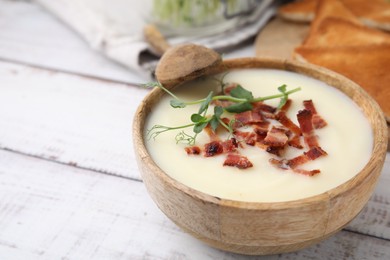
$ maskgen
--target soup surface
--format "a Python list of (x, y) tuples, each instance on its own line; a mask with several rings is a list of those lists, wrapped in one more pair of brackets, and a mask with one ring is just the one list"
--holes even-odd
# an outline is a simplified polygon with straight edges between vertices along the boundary
[[(269, 163), (269, 159), (277, 157), (256, 146), (246, 146), (239, 152), (245, 156), (253, 163), (253, 167), (245, 169), (239, 169), (235, 167), (223, 166), (226, 155), (218, 155), (211, 157), (205, 157), (201, 155), (187, 155), (184, 149), (188, 144), (176, 144), (175, 137), (181, 130), (169, 131), (161, 134), (154, 138), (145, 140), (148, 151), (158, 166), (174, 179), (192, 188), (211, 195), (226, 199), (253, 202), (272, 202), (289, 201), (308, 197), (322, 193), (343, 183), (354, 176), (363, 168), (370, 158), (373, 144), (372, 130), (364, 115), (355, 103), (340, 91), (320, 81), (291, 72), (267, 69), (247, 69), (231, 71), (225, 77), (223, 82), (236, 82), (252, 92), (255, 97), (271, 95), (278, 93), (277, 87), (286, 83), (288, 90), (301, 86), (301, 90), (288, 96), (293, 102), (286, 115), (298, 126), (297, 115), (298, 111), (303, 109), (302, 101), (310, 99), (314, 102), (317, 112), (328, 123), (326, 127), (314, 130), (321, 148), (326, 151), (327, 155), (301, 165), (303, 169), (320, 169), (320, 173), (313, 176), (308, 176), (296, 173), (291, 170), (283, 170)], [(147, 120), (144, 134), (155, 125), (176, 126), (189, 124), (191, 114), (198, 112), (199, 106), (188, 106), (184, 108), (172, 108), (169, 103), (172, 98), (166, 94), (153, 109)], [(195, 100), (206, 97), (213, 85), (200, 81), (183, 86), (176, 90), (175, 94), (184, 100)], [(301, 149), (288, 148), (283, 156), (287, 158), (292, 158), (301, 154), (309, 149), (305, 147)], [(196, 139), (197, 144), (200, 148), (206, 143), (211, 142), (209, 136), (203, 131)], [(274, 106), (278, 105), (279, 99), (265, 101), (265, 103)], [(192, 128), (187, 128), (185, 132), (192, 135)]]

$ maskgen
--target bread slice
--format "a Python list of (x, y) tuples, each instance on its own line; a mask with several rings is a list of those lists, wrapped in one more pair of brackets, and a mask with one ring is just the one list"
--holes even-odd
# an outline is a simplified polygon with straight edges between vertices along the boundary
[(330, 17), (334, 17), (345, 20), (349, 21), (350, 23), (361, 24), (359, 20), (350, 10), (345, 7), (343, 3), (339, 0), (319, 0), (316, 8), (315, 17), (311, 24), (310, 34), (315, 33), (317, 33), (316, 32), (323, 21), (325, 19)]
[[(340, 0), (345, 6), (349, 10), (363, 22), (367, 26), (384, 30), (390, 31), (390, 2), (386, 0)], [(284, 5), (278, 10), (278, 16), (284, 19), (289, 21), (300, 22), (310, 22), (314, 19), (316, 10), (317, 4), (319, 0), (297, 0), (297, 1)]]
[(354, 81), (366, 90), (379, 104), (386, 115), (386, 119), (390, 122), (390, 87), (389, 89), (390, 75), (389, 71), (390, 65), (390, 44), (382, 44), (380, 45), (356, 46), (351, 47), (347, 46), (329, 47), (316, 47), (302, 46), (295, 49), (294, 56), (297, 60), (306, 61), (317, 65), (322, 66), (339, 73), (349, 78)]
[(314, 16), (314, 11), (316, 7), (317, 3), (318, 0), (298, 0), (291, 3), (281, 6), (278, 11), (278, 16), (286, 20), (296, 22), (309, 22), (313, 20)]
[(381, 44), (386, 43), (390, 44), (390, 34), (384, 32), (379, 30), (362, 25), (354, 23), (348, 20), (345, 20), (341, 18), (332, 17), (328, 17), (323, 20), (317, 27), (315, 31), (311, 31), (305, 40), (303, 46), (358, 46), (376, 44)]
[(390, 3), (386, 0), (341, 0), (346, 7), (353, 13), (357, 16), (359, 17), (363, 17), (367, 15), (381, 12), (390, 8)]
[[(361, 18), (362, 22), (368, 26), (371, 27), (376, 28), (387, 31), (390, 31), (390, 9), (385, 9), (385, 10), (378, 12), (366, 15), (366, 16)], [(389, 4), (390, 6), (390, 1)]]
[(368, 26), (376, 28), (390, 31), (390, 2), (386, 0), (342, 0), (345, 6), (360, 19), (364, 23)]

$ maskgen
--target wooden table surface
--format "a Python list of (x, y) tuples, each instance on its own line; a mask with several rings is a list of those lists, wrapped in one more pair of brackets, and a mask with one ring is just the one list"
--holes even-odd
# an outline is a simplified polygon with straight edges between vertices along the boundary
[[(31, 1), (0, 0), (0, 259), (166, 259), (390, 259), (390, 153), (387, 158), (379, 183), (371, 199), (359, 216), (344, 229), (325, 241), (301, 251), (287, 254), (261, 257), (252, 257), (237, 255), (210, 248), (180, 230), (157, 208), (148, 195), (140, 177), (134, 158), (131, 134), (131, 126), (136, 107), (148, 91), (138, 87), (133, 83), (144, 82), (145, 79), (118, 65), (91, 50), (75, 33)], [(255, 55), (252, 47), (237, 52), (232, 56)]]

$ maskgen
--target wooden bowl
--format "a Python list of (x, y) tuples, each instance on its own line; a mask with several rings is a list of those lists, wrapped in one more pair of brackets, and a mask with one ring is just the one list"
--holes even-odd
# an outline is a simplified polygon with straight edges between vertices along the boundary
[(227, 69), (248, 68), (268, 68), (284, 70), (306, 75), (312, 78), (318, 79), (342, 91), (361, 107), (372, 127), (374, 136), (374, 144), (371, 157), (366, 166), (354, 177), (343, 184), (324, 193), (315, 196), (293, 201), (269, 203), (244, 202), (222, 199), (206, 194), (190, 188), (170, 177), (156, 165), (145, 147), (143, 132), (146, 118), (164, 93), (159, 89), (155, 89), (143, 100), (136, 113), (133, 128), (133, 134), (135, 150), (138, 165), (144, 182), (150, 195), (157, 205), (170, 219), (184, 230), (215, 248), (243, 254), (259, 255), (280, 253), (298, 250), (323, 240), (338, 231), (351, 221), (362, 209), (371, 195), (379, 176), (385, 159), (387, 144), (387, 127), (383, 114), (375, 101), (356, 84), (344, 77), (325, 69), (310, 65), (289, 61), (253, 58), (229, 60), (207, 72), (209, 74), (219, 73)]

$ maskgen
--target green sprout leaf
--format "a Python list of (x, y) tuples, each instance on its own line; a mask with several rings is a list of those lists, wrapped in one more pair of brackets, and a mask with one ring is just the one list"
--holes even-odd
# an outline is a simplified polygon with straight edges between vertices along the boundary
[(208, 122), (207, 120), (206, 122), (202, 122), (195, 124), (194, 128), (193, 129), (194, 133), (198, 134), (207, 126)]
[(213, 91), (210, 91), (210, 92), (203, 102), (202, 102), (200, 106), (199, 111), (198, 113), (200, 114), (207, 110), (212, 99), (213, 95)]
[(277, 108), (278, 109), (282, 108), (286, 103), (288, 99), (288, 93), (287, 95), (286, 90), (287, 86), (284, 84), (278, 87), (278, 91), (282, 93), (283, 95), (280, 99), (280, 101)]
[(210, 125), (213, 131), (215, 132), (219, 125), (219, 121), (217, 117), (215, 115), (211, 118), (210, 123)]
[(248, 102), (241, 102), (243, 103), (239, 103), (233, 104), (225, 108), (225, 110), (231, 113), (239, 113), (251, 110), (253, 109), (253, 106)]
[(186, 107), (186, 104), (182, 101), (175, 99), (171, 100), (170, 101), (170, 105), (174, 108), (182, 108)]
[(220, 123), (220, 118), (224, 111), (222, 107), (221, 106), (218, 106), (214, 107), (214, 114), (209, 122), (211, 127), (213, 131), (216, 131)]
[(207, 121), (207, 118), (202, 116), (199, 114), (192, 114), (191, 117), (191, 121), (195, 123), (204, 122), (206, 119)]
[(287, 86), (288, 85), (284, 84), (278, 87), (278, 91), (284, 94), (285, 92), (286, 94), (286, 90)]
[(237, 98), (241, 98), (245, 99), (249, 101), (253, 99), (253, 93), (245, 89), (240, 85), (238, 85), (238, 86), (231, 90), (230, 95)]
[(221, 106), (218, 106), (214, 107), (214, 115), (219, 118), (220, 118), (223, 113), (223, 108)]

